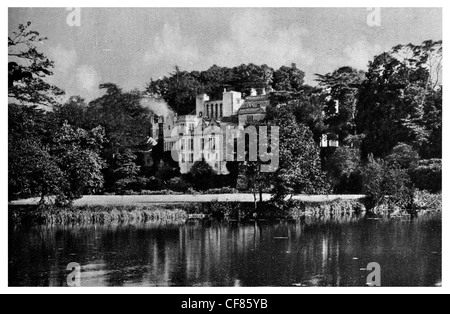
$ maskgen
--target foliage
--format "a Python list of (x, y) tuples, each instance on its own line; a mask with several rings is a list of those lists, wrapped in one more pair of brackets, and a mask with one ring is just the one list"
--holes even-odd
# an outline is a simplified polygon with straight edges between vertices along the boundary
[(67, 122), (80, 128), (91, 129), (100, 125), (104, 128), (106, 140), (100, 155), (106, 160), (108, 167), (104, 170), (105, 186), (108, 191), (123, 191), (129, 189), (144, 189), (148, 180), (141, 175), (141, 168), (137, 166), (137, 158), (135, 154), (142, 150), (144, 145), (148, 138), (151, 122), (149, 109), (139, 105), (143, 95), (137, 91), (125, 92), (115, 84), (107, 83), (98, 86), (105, 91), (104, 95), (86, 104), (81, 97), (71, 97), (65, 104), (55, 106), (53, 112), (49, 113), (49, 117), (54, 121), (56, 126)]
[(392, 165), (400, 168), (408, 170), (416, 166), (420, 158), (418, 153), (414, 150), (412, 146), (405, 144), (401, 143), (395, 147), (390, 155), (386, 157), (386, 161)]
[(183, 178), (179, 177), (177, 177), (170, 179), (167, 183), (167, 187), (171, 190), (177, 192), (183, 192), (183, 193), (192, 188), (192, 185), (188, 182), (186, 182)]
[(39, 140), (23, 138), (25, 139), (17, 139), (8, 144), (8, 178), (9, 200), (40, 196), (43, 201), (46, 196), (55, 195), (59, 195), (63, 193), (62, 188), (64, 181), (64, 177), (63, 172), (59, 168), (55, 160), (50, 154), (47, 147), (42, 144)]
[(195, 103), (196, 95), (202, 93), (206, 93), (213, 99), (222, 99), (224, 89), (232, 90), (243, 93), (245, 97), (249, 95), (252, 88), (265, 88), (274, 85), (276, 89), (281, 89), (287, 91), (300, 91), (303, 87), (305, 73), (297, 68), (294, 63), (289, 67), (284, 66), (275, 71), (274, 69), (266, 65), (256, 65), (251, 63), (249, 64), (244, 64), (231, 68), (214, 65), (207, 70), (202, 72), (194, 71), (190, 72), (182, 71), (177, 65), (169, 76), (156, 80), (152, 80), (147, 84), (146, 92), (153, 95), (163, 98), (179, 115), (186, 115), (192, 113), (195, 109)]
[(412, 174), (412, 179), (416, 187), (421, 190), (426, 190), (432, 193), (440, 193), (442, 190), (442, 160), (438, 159), (432, 159), (430, 160), (422, 160), (418, 162), (417, 166), (413, 169)]
[(179, 175), (179, 170), (171, 165), (169, 162), (165, 162), (161, 161), (157, 168), (156, 175), (155, 173), (156, 178), (157, 178), (163, 181), (167, 181)]
[(211, 188), (213, 184), (213, 180), (216, 175), (216, 173), (209, 164), (205, 161), (196, 161), (192, 167), (188, 175), (188, 179), (193, 185), (195, 189), (199, 191), (203, 191)]
[(419, 211), (423, 210), (428, 211), (432, 211), (441, 212), (442, 210), (442, 195), (440, 194), (430, 194), (429, 192), (425, 191), (418, 191), (415, 195), (415, 209)]
[(20, 24), (17, 31), (13, 32), (13, 36), (8, 38), (8, 96), (19, 102), (46, 105), (53, 105), (57, 103), (56, 97), (65, 94), (62, 90), (55, 86), (48, 83), (45, 79), (53, 74), (52, 69), (54, 66), (54, 62), (49, 60), (43, 53), (38, 51), (37, 45), (43, 43), (47, 38), (40, 36), (39, 32), (30, 29), (31, 21), (26, 24)]
[(274, 189), (275, 199), (281, 199), (290, 194), (317, 194), (328, 193), (329, 189), (329, 185), (325, 174), (321, 168), (320, 154), (318, 145), (313, 140), (312, 133), (309, 128), (302, 124), (297, 123), (295, 116), (293, 115), (290, 107), (286, 105), (279, 105), (276, 107), (269, 107), (266, 118), (264, 122), (268, 127), (279, 127), (280, 131), (279, 136), (279, 142), (273, 143), (278, 148), (279, 154), (279, 167), (275, 172), (267, 174), (266, 180), (272, 185)]
[(345, 143), (350, 135), (355, 135), (356, 131), (355, 119), (356, 113), (356, 107), (360, 86), (364, 79), (364, 72), (348, 67), (342, 67), (332, 73), (324, 75), (317, 75), (317, 79), (324, 95), (326, 96), (326, 102), (324, 107), (324, 111), (326, 118), (325, 123), (328, 127), (328, 132), (337, 136), (341, 143)]
[(410, 45), (394, 47), (390, 52), (386, 52), (376, 57), (370, 65), (366, 78), (361, 87), (357, 108), (357, 117), (356, 121), (358, 132), (366, 135), (362, 144), (362, 153), (364, 157), (372, 153), (376, 157), (383, 157), (388, 153), (400, 142), (411, 145), (429, 158), (440, 158), (441, 146), (439, 134), (442, 129), (441, 122), (442, 107), (440, 81), (440, 66), (442, 58), (442, 42), (434, 42), (430, 41), (418, 46)]
[(237, 194), (239, 191), (236, 189), (228, 187), (221, 187), (223, 188), (211, 189), (204, 191), (204, 194)]
[(54, 123), (56, 128), (60, 127), (66, 122), (71, 125), (79, 128), (83, 128), (88, 127), (89, 119), (89, 113), (87, 112), (88, 106), (85, 102), (85, 100), (79, 96), (71, 96), (66, 103), (62, 104), (57, 104), (53, 106), (53, 110), (47, 114)]
[(106, 89), (105, 95), (90, 102), (86, 111), (87, 121), (85, 128), (90, 129), (99, 125), (104, 127), (108, 141), (106, 148), (109, 155), (121, 152), (125, 149), (129, 149), (138, 147), (146, 142), (151, 125), (150, 110), (140, 105), (142, 94), (136, 91), (128, 92), (124, 92), (115, 84), (108, 83), (100, 85), (100, 89)]
[(79, 198), (84, 194), (90, 194), (99, 191), (103, 186), (104, 181), (103, 179), (102, 170), (105, 166), (104, 162), (100, 156), (101, 148), (105, 141), (104, 128), (98, 127), (88, 132), (82, 129), (76, 128), (65, 123), (54, 137), (50, 152), (55, 157), (56, 161), (64, 176), (64, 184), (63, 182), (64, 192), (62, 201), (66, 199), (70, 201), (74, 199)]
[(304, 86), (303, 91), (299, 92), (275, 92), (270, 95), (271, 105), (273, 107), (286, 104), (290, 108), (298, 123), (308, 126), (313, 134), (314, 141), (319, 143), (323, 134), (328, 132), (328, 128), (325, 124), (323, 112), (323, 107), (325, 102), (325, 98), (320, 89)]
[(275, 90), (280, 91), (301, 91), (303, 87), (305, 74), (304, 72), (297, 68), (297, 66), (294, 62), (290, 67), (284, 66), (274, 72), (273, 86)]
[(363, 170), (364, 184), (364, 193), (367, 197), (371, 208), (381, 205), (396, 206), (405, 209), (411, 209), (413, 205), (414, 193), (414, 188), (407, 170), (401, 168), (397, 165), (393, 165), (383, 160), (375, 160), (371, 158)]
[(347, 147), (338, 147), (326, 162), (325, 167), (326, 170), (332, 180), (333, 191), (337, 194), (358, 194), (362, 193), (362, 183), (360, 152), (356, 149)]
[(113, 160), (112, 169), (112, 176), (111, 181), (114, 182), (113, 190), (119, 192), (123, 192), (127, 190), (142, 190), (148, 184), (148, 179), (139, 176), (140, 168), (135, 162), (138, 157), (129, 149), (125, 149), (123, 152), (115, 154)]
[(9, 122), (8, 146), (9, 156), (8, 172), (9, 176), (9, 198), (41, 197), (42, 201), (48, 196), (57, 196), (57, 202), (70, 202), (85, 193), (91, 193), (102, 188), (103, 180), (101, 171), (104, 166), (103, 161), (100, 157), (100, 151), (104, 141), (104, 131), (100, 127), (88, 132), (65, 124), (53, 134), (53, 130), (50, 126), (43, 111), (33, 107), (10, 104), (8, 108)]

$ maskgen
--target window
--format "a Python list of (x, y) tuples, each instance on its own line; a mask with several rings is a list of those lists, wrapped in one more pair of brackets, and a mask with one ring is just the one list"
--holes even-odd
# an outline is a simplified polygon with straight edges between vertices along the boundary
[(189, 157), (189, 163), (193, 164), (194, 162), (194, 154), (190, 154)]
[(201, 138), (201, 150), (203, 151), (205, 148), (205, 138)]
[(213, 152), (216, 148), (216, 139), (215, 134), (212, 134), (212, 136), (210, 140), (211, 145), (210, 146), (211, 150), (213, 150)]
[(220, 106), (217, 104), (215, 106), (215, 115), (217, 119), (218, 117), (219, 111), (218, 107)]
[(254, 122), (254, 117), (252, 116), (248, 116), (247, 118), (247, 122), (252, 123), (250, 122)]
[(223, 104), (220, 104), (220, 117), (223, 117)]
[(181, 142), (181, 151), (184, 151), (185, 149), (185, 139), (182, 139)]
[(193, 151), (194, 149), (194, 140), (192, 137), (189, 141), (189, 150)]
[(185, 154), (181, 154), (181, 162), (184, 164), (186, 162), (185, 158)]

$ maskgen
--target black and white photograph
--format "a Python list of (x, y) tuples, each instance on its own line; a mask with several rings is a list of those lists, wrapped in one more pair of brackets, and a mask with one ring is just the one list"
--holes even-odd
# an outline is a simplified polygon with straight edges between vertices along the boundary
[[(7, 124), (7, 186), (3, 190), (8, 203), (7, 232), (7, 284), (11, 288), (59, 288), (69, 290), (88, 288), (210, 288), (284, 288), (294, 294), (312, 288), (360, 288), (367, 293), (381, 288), (434, 288), (438, 293), (443, 286), (442, 170), (443, 166), (443, 7), (434, 7), (122, 7), (16, 7), (8, 6), (8, 105), (4, 112), (5, 138)], [(205, 302), (190, 298), (176, 305), (181, 309), (266, 309), (270, 300)]]

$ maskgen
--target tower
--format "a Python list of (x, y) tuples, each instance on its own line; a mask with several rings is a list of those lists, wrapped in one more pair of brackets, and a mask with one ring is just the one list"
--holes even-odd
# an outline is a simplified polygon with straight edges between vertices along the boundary
[(206, 116), (206, 114), (204, 106), (205, 102), (206, 102), (210, 100), (209, 96), (205, 94), (201, 94), (196, 97), (196, 116), (198, 117), (202, 117)]
[(236, 115), (238, 110), (239, 110), (243, 103), (242, 98), (242, 94), (238, 92), (232, 91), (228, 92), (224, 92), (223, 95), (223, 116), (225, 117), (229, 117), (233, 115)]

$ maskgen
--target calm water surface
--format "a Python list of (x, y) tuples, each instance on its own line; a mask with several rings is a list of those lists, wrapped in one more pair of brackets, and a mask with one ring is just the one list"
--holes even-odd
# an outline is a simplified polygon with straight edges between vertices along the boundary
[(73, 261), (82, 265), (81, 286), (293, 286), (364, 286), (368, 272), (359, 270), (376, 261), (382, 267), (382, 286), (435, 286), (441, 283), (442, 222), (440, 217), (428, 216), (419, 218), (369, 219), (365, 217), (344, 217), (328, 219), (311, 219), (296, 223), (283, 222), (271, 223), (227, 224), (204, 222), (196, 222), (179, 225), (157, 224), (98, 226), (9, 228), (9, 286), (66, 286), (67, 265)]

